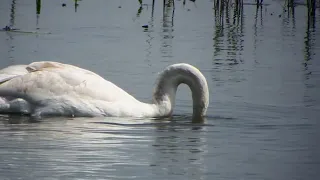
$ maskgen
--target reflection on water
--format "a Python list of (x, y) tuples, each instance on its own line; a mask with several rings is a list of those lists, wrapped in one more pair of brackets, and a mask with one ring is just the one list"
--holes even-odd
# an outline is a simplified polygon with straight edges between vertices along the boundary
[(172, 45), (172, 41), (174, 37), (173, 33), (174, 31), (174, 10), (173, 5), (174, 4), (170, 3), (174, 1), (169, 1), (166, 3), (164, 3), (163, 10), (162, 29), (161, 38), (162, 36), (161, 43), (161, 51), (162, 57), (167, 58), (171, 58), (172, 56), (172, 49), (173, 49)]
[(36, 25), (38, 28), (39, 21), (41, 10), (41, 0), (36, 0)]
[[(197, 179), (202, 179), (207, 167), (203, 163), (203, 157), (207, 151), (205, 136), (202, 125), (193, 125), (189, 123), (189, 119), (184, 120), (178, 117), (177, 121), (155, 120), (137, 120), (121, 118), (103, 118), (81, 119), (83, 118), (65, 120), (57, 119), (48, 119), (35, 123), (28, 122), (27, 118), (22, 119), (18, 122), (16, 117), (1, 117), (2, 124), (0, 135), (9, 141), (1, 143), (0, 153), (1, 161), (0, 166), (4, 171), (0, 172), (0, 177), (6, 177), (9, 173), (11, 178), (15, 179), (20, 178), (28, 179), (49, 177), (54, 178), (127, 178), (134, 177), (148, 179), (150, 176), (167, 177), (179, 175), (187, 175)], [(138, 170), (141, 168), (148, 170), (144, 173)], [(173, 163), (178, 162), (183, 164), (183, 166)], [(179, 133), (185, 133), (185, 136), (180, 136)]]
[(74, 5), (75, 11), (76, 13), (79, 5), (78, 0), (74, 0)]
[(213, 58), (214, 65), (219, 65), (215, 67), (223, 67), (223, 65), (231, 66), (236, 65), (242, 61), (243, 41), (243, 29), (244, 25), (243, 20), (243, 13), (242, 6), (238, 5), (235, 5), (231, 7), (217, 4), (214, 8), (214, 12), (215, 16), (214, 15), (215, 25), (215, 32), (213, 36), (214, 45), (214, 53)]
[(307, 23), (305, 35), (305, 51), (304, 49), (305, 55), (305, 66), (307, 70), (307, 62), (312, 59), (312, 56), (316, 54), (313, 53), (313, 50), (315, 42), (315, 21), (313, 20), (308, 20)]
[[(8, 38), (5, 40), (9, 43), (7, 43), (9, 47), (8, 53), (9, 51), (9, 57), (9, 58), (12, 64), (14, 64), (14, 59), (12, 55), (10, 55), (12, 53), (13, 53), (15, 47), (12, 42), (13, 40), (14, 42), (14, 40), (13, 36), (9, 33), (8, 34)], [(16, 0), (12, 0), (10, 11), (10, 14), (9, 27), (15, 27), (15, 18)]]
[[(155, 170), (154, 173), (160, 175), (164, 173), (169, 175), (178, 176), (184, 175), (192, 179), (205, 179), (205, 172), (208, 170), (204, 162), (204, 156), (206, 156), (207, 150), (205, 134), (202, 127), (192, 126), (187, 127), (183, 126), (179, 123), (175, 124), (171, 123), (167, 124), (158, 125), (155, 132), (155, 141), (152, 145), (154, 149), (154, 155), (152, 158), (153, 162), (152, 165), (163, 170), (161, 172)], [(182, 132), (184, 135), (182, 138), (180, 135)], [(175, 163), (179, 161), (179, 164)]]
[[(254, 58), (256, 63), (259, 63), (255, 60), (257, 60), (257, 55), (258, 57), (257, 51), (258, 41), (258, 37), (260, 34), (258, 36), (258, 32), (261, 32), (261, 29), (263, 29), (263, 16), (262, 12), (263, 10), (263, 6), (258, 6), (256, 9), (256, 11), (254, 21), (254, 56), (255, 56)], [(259, 22), (259, 26), (258, 25)], [(259, 29), (257, 28), (259, 27)]]
[(15, 10), (16, 0), (12, 0), (12, 2), (10, 12), (11, 12), (10, 15), (10, 20), (9, 25), (10, 27), (14, 27), (15, 25)]
[[(152, 41), (154, 38), (154, 8), (155, 4), (154, 0), (152, 2), (152, 7), (150, 20), (148, 22), (148, 27), (145, 31), (147, 35), (148, 38), (146, 39), (147, 47), (145, 50), (147, 54), (146, 53), (146, 58), (145, 60), (148, 65), (151, 66), (151, 63), (150, 63), (152, 56), (151, 58), (152, 51), (151, 53), (152, 47)], [(139, 11), (141, 12), (142, 8), (142, 6), (141, 5), (138, 11), (138, 14), (140, 14)]]

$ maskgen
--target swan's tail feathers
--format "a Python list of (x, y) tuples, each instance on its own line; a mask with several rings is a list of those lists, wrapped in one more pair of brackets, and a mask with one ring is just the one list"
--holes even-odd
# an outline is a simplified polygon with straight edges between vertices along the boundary
[(20, 75), (3, 74), (0, 74), (0, 85), (8, 81), (17, 77), (22, 76)]
[(22, 99), (18, 98), (12, 100), (2, 97), (0, 97), (0, 114), (30, 114), (31, 110), (30, 104), (26, 101)]

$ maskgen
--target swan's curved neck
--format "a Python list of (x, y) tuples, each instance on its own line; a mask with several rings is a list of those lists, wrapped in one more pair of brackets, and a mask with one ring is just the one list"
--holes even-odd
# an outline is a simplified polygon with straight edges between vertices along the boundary
[(154, 104), (156, 105), (159, 115), (160, 116), (169, 116), (172, 114), (173, 108), (175, 104), (175, 97), (178, 86), (182, 83), (187, 84), (192, 92), (193, 106), (193, 118), (201, 117), (205, 116), (206, 112), (209, 102), (209, 92), (206, 79), (200, 71), (196, 68), (188, 64), (182, 64), (176, 64), (169, 66), (160, 74), (155, 87), (153, 97)]

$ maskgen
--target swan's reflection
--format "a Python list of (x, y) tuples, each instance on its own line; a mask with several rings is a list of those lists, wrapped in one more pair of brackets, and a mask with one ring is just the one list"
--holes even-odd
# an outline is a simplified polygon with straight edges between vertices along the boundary
[[(42, 177), (43, 173), (48, 177), (56, 178), (67, 177), (80, 177), (85, 179), (100, 178), (125, 177), (147, 177), (161, 173), (167, 173), (167, 175), (182, 174), (189, 175), (195, 179), (203, 179), (206, 171), (203, 158), (207, 151), (205, 128), (202, 124), (191, 124), (189, 118), (187, 122), (182, 118), (176, 117), (172, 120), (168, 119), (140, 119), (118, 118), (82, 118), (68, 119), (56, 118), (44, 119), (37, 123), (31, 123), (24, 117), (20, 119), (12, 116), (1, 116), (0, 133), (1, 138), (0, 159), (0, 167), (7, 167), (6, 171), (10, 177), (17, 179), (20, 178), (33, 179), (36, 177)], [(141, 174), (142, 170), (147, 168), (152, 169), (146, 174)], [(9, 123), (7, 122), (15, 122), (20, 124)], [(9, 168), (6, 164), (11, 164)], [(31, 174), (29, 169), (33, 169)]]
[[(10, 117), (2, 117), (3, 126), (0, 125), (1, 132), (0, 133), (1, 139), (0, 158), (0, 167), (6, 167), (6, 164), (11, 164), (8, 174), (13, 178), (33, 179), (36, 177), (41, 177), (43, 173), (52, 178), (69, 177), (93, 178), (91, 177), (103, 178), (115, 176), (123, 176), (120, 171), (129, 176), (133, 174), (124, 170), (128, 166), (136, 168), (140, 168), (139, 164), (145, 164), (146, 160), (139, 153), (144, 142), (148, 142), (148, 138), (141, 131), (140, 125), (144, 126), (137, 120), (122, 118), (79, 118), (73, 119), (51, 118), (41, 120), (39, 123), (28, 123), (28, 121), (20, 119), (20, 124), (9, 124), (8, 121), (16, 121), (7, 119)], [(148, 120), (142, 122), (148, 124)], [(30, 172), (31, 167), (33, 169), (31, 174)]]
[(153, 152), (151, 163), (150, 165), (156, 167), (152, 169), (154, 174), (165, 174), (170, 176), (175, 175), (187, 175), (188, 177), (192, 177), (192, 179), (205, 179), (205, 175), (207, 168), (204, 162), (204, 157), (207, 152), (206, 132), (205, 128), (199, 124), (183, 124), (178, 121), (184, 121), (180, 119), (174, 120), (170, 123), (162, 124), (157, 125), (154, 133)]

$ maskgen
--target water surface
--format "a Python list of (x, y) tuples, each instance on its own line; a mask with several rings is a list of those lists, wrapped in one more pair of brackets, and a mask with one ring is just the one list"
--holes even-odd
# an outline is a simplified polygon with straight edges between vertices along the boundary
[[(97, 118), (53, 118), (36, 121), (31, 120), (27, 117), (8, 115), (2, 115), (0, 119), (0, 179), (182, 179), (313, 179), (318, 179), (320, 165), (319, 124), (320, 96), (320, 64), (316, 56), (320, 53), (319, 34), (318, 28), (320, 11), (316, 9), (316, 18), (314, 22), (308, 23), (306, 6), (297, 6), (293, 14), (282, 10), (283, 1), (268, 1), (261, 9), (251, 5), (245, 5), (240, 16), (235, 16), (234, 11), (224, 12), (222, 18), (214, 14), (212, 1), (176, 1), (175, 11), (169, 6), (163, 12), (162, 1), (157, 1), (152, 9), (152, 1), (145, 1), (142, 10), (137, 1), (126, 0), (120, 1), (105, 1), (101, 0), (87, 1), (78, 1), (79, 6), (75, 6), (74, 1), (65, 1), (67, 7), (61, 7), (63, 2), (44, 0), (37, 6), (37, 1), (3, 0), (0, 4), (0, 26), (11, 25), (23, 32), (0, 32), (0, 68), (13, 64), (24, 64), (40, 60), (53, 60), (77, 65), (91, 70), (116, 84), (140, 100), (151, 101), (153, 86), (158, 72), (170, 64), (184, 62), (192, 64), (201, 70), (207, 79), (210, 91), (210, 104), (205, 122), (201, 123), (191, 123), (192, 104), (191, 94), (186, 86), (179, 87), (173, 118), (167, 119)], [(149, 25), (147, 29), (142, 28), (143, 25)]]

